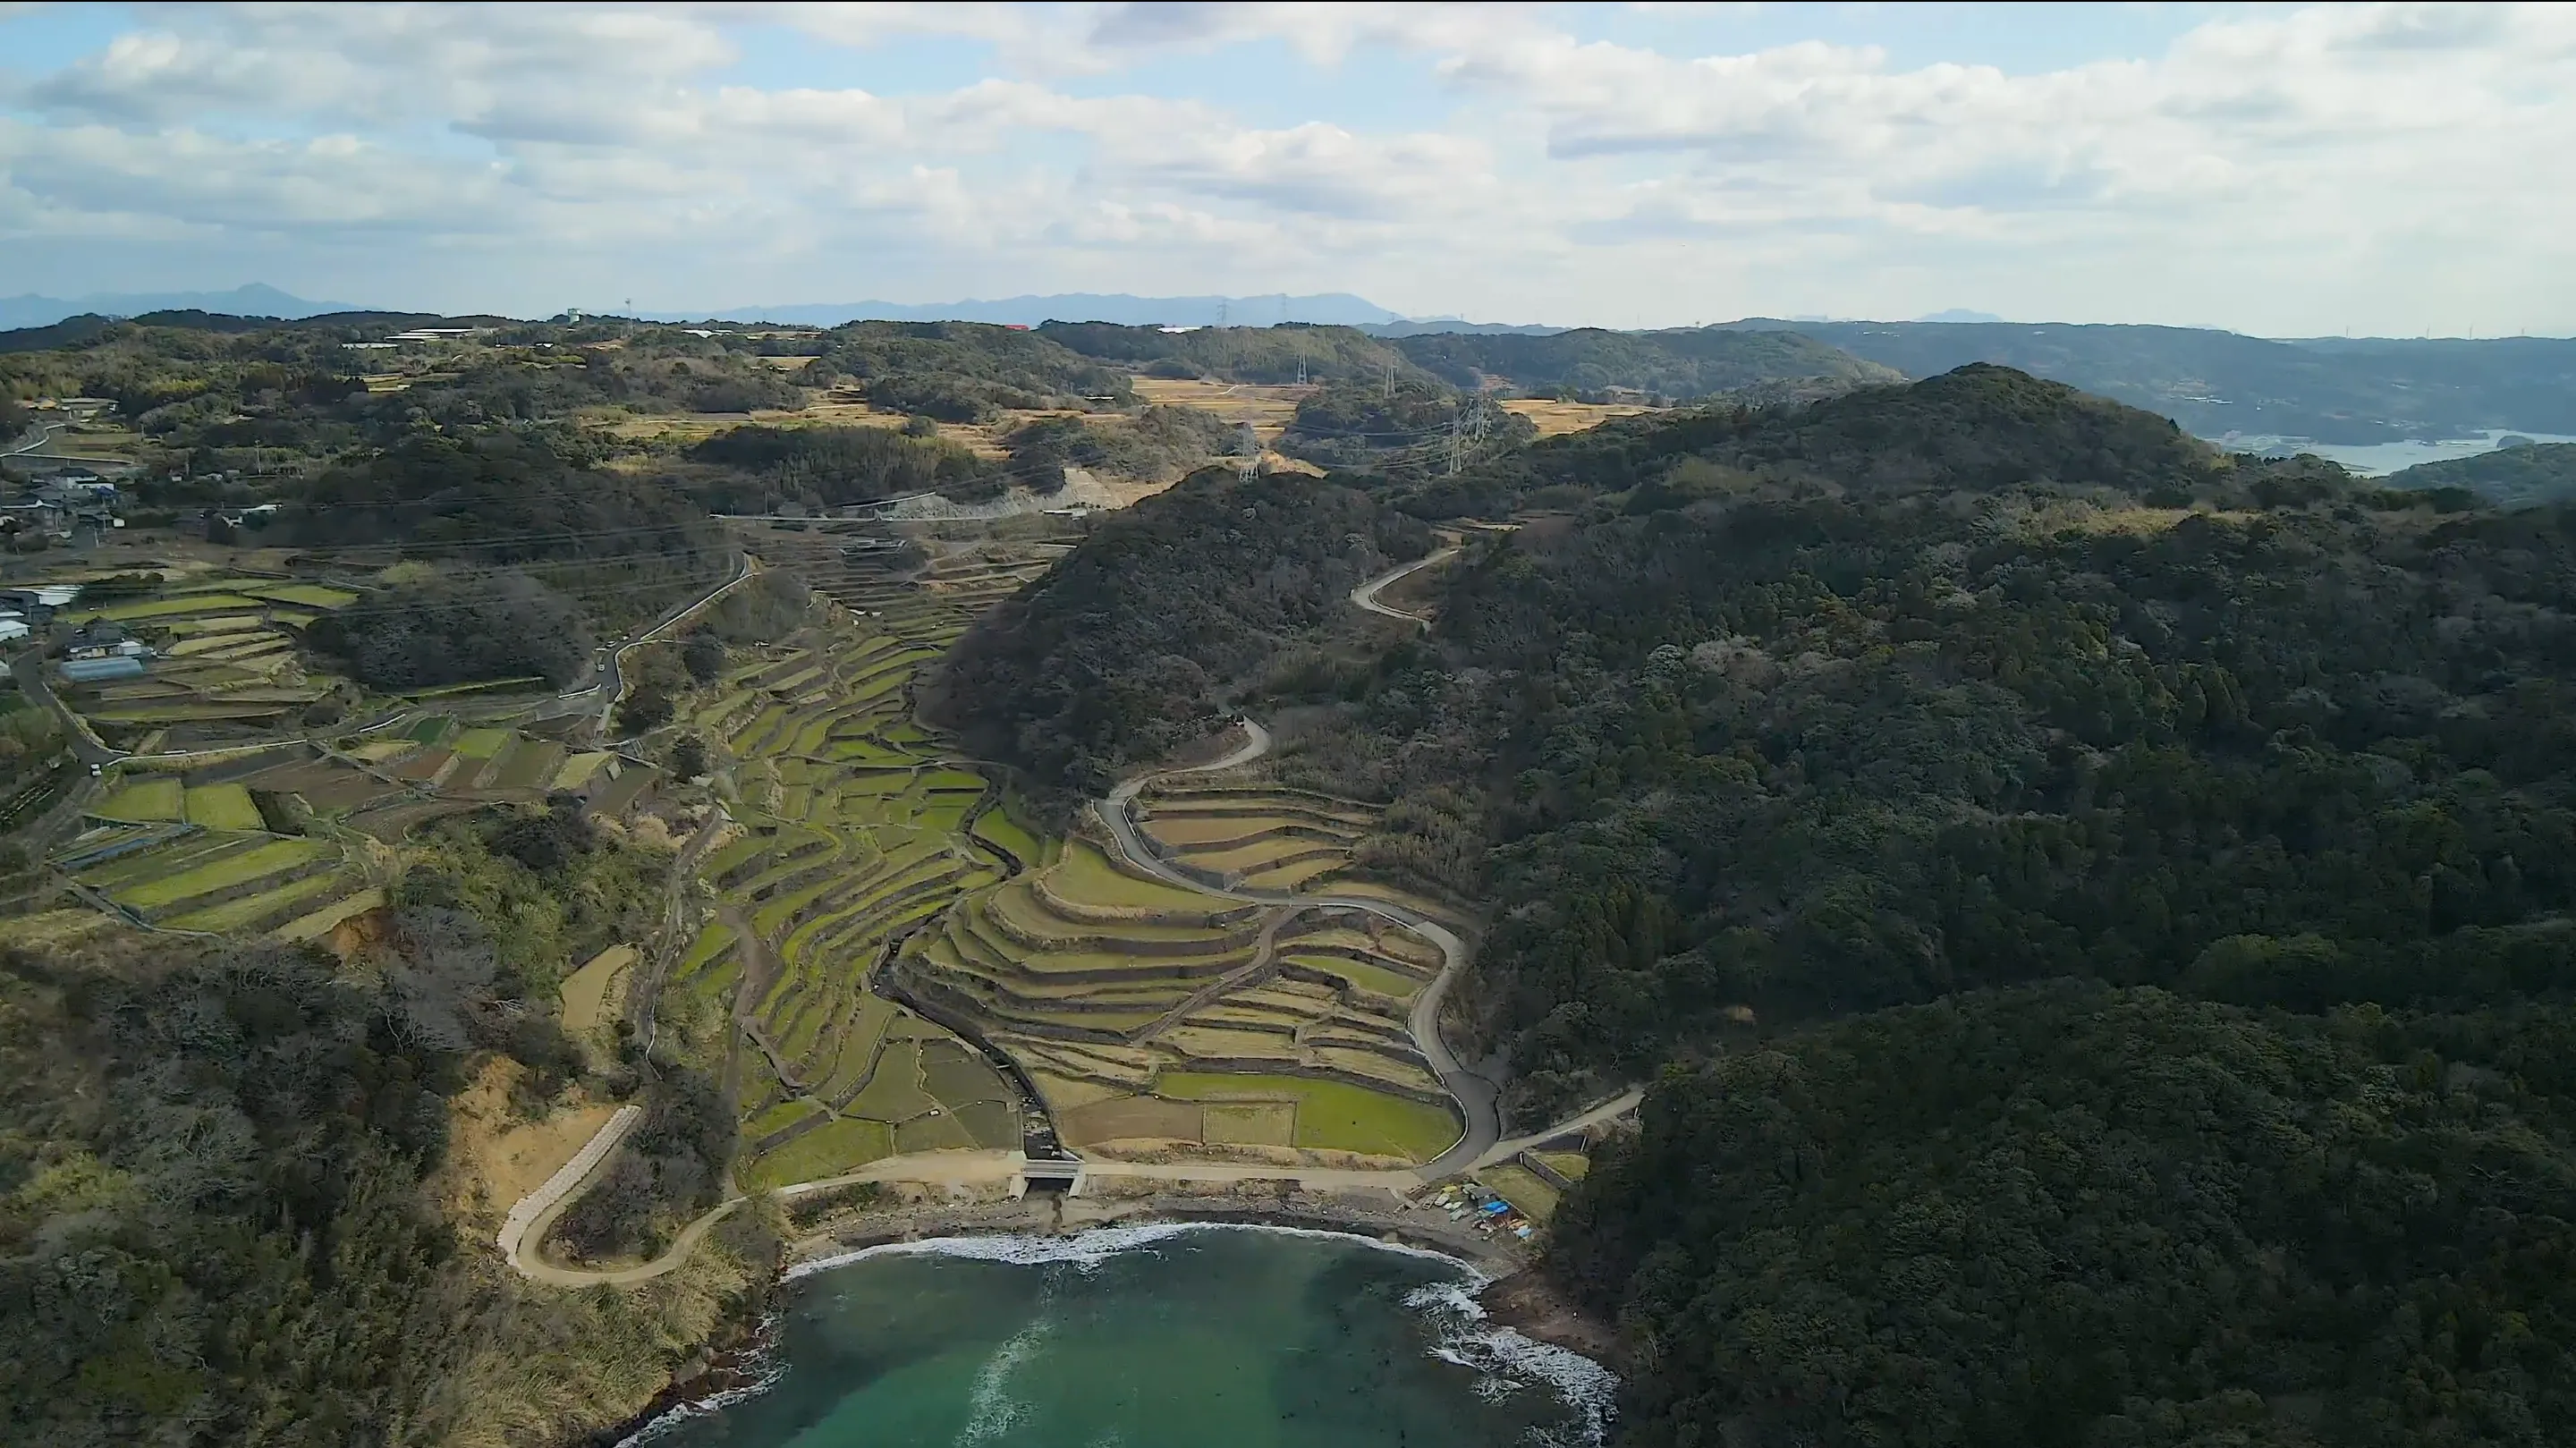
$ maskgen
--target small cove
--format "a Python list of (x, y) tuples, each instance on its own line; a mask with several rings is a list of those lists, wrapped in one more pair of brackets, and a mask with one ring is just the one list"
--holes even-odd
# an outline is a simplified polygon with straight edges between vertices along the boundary
[(1483, 1279), (1456, 1259), (1343, 1234), (1278, 1228), (1181, 1224), (1100, 1229), (1071, 1237), (962, 1237), (878, 1247), (802, 1268), (775, 1330), (762, 1388), (662, 1418), (629, 1441), (661, 1448), (942, 1448), (1191, 1448), (1218, 1442), (1243, 1448), (1430, 1448), (1594, 1444), (1603, 1440), (1615, 1379), (1588, 1359), (1485, 1324), (1472, 1295)]

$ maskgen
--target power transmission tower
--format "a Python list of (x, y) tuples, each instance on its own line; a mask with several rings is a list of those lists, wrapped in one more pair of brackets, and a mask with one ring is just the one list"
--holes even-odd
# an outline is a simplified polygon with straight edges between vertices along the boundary
[(1260, 460), (1261, 446), (1257, 432), (1248, 420), (1240, 426), (1236, 443), (1237, 469), (1240, 478), (1247, 481), (1257, 475)]
[(1482, 395), (1477, 395), (1466, 400), (1452, 423), (1450, 440), (1448, 473), (1453, 476), (1460, 472), (1487, 434), (1489, 422)]
[(1221, 330), (1226, 328), (1228, 324), (1229, 303), (1221, 298), (1218, 311), (1217, 327)]

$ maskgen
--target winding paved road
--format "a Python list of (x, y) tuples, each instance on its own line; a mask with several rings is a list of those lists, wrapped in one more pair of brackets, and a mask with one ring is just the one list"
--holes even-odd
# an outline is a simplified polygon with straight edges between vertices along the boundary
[(69, 745), (79, 762), (88, 766), (101, 766), (127, 757), (126, 752), (106, 746), (83, 718), (54, 695), (44, 671), (44, 649), (40, 640), (28, 640), (29, 645), (11, 664), (12, 673), (19, 690), (28, 697), (54, 712), (66, 731)]
[(50, 444), (53, 438), (69, 427), (68, 423), (41, 423), (31, 426), (27, 441), (0, 452), (0, 456), (14, 456), (36, 452)]
[(1385, 588), (1416, 572), (1438, 565), (1458, 555), (1462, 545), (1453, 542), (1419, 559), (1380, 574), (1352, 591), (1350, 601), (1362, 610), (1381, 616), (1413, 623), (1427, 631), (1431, 622), (1425, 616), (1396, 609), (1381, 602), (1379, 596)]

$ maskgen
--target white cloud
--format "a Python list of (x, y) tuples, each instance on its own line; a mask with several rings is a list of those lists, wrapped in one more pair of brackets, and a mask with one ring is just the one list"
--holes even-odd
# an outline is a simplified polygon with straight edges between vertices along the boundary
[[(435, 273), (442, 249), (582, 267), (622, 292), (707, 283), (706, 257), (739, 256), (771, 299), (846, 291), (821, 258), (865, 254), (870, 290), (918, 295), (1108, 285), (1124, 289), (1392, 288), (1396, 306), (1566, 320), (1743, 312), (1922, 310), (1958, 302), (2031, 315), (2235, 317), (2249, 327), (2310, 330), (2426, 296), (2484, 326), (2576, 316), (2568, 285), (2576, 203), (2556, 174), (2576, 147), (2576, 7), (2368, 5), (2235, 15), (2190, 29), (2167, 50), (2020, 74), (1964, 51), (1940, 63), (1899, 65), (1882, 49), (1817, 41), (1693, 55), (1574, 37), (1543, 10), (1449, 5), (255, 5), (151, 8), (104, 48), (0, 95), (0, 242), (59, 274), (80, 264), (64, 236), (252, 239), (278, 256), (280, 284), (317, 265), (345, 295), (370, 257), (403, 277)], [(1250, 42), (1284, 43), (1319, 69), (1244, 82), (1223, 52)], [(516, 304), (480, 261), (438, 280), (455, 304)], [(1433, 93), (1392, 106), (1335, 79), (1365, 55), (1370, 87), (1409, 73)], [(943, 46), (940, 84), (912, 78), (924, 42)], [(980, 79), (955, 77), (957, 45), (989, 55)], [(780, 70), (778, 36), (794, 37), (798, 64)]]

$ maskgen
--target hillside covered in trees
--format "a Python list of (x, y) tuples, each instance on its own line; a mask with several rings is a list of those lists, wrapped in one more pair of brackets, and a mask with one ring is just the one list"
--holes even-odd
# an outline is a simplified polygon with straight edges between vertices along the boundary
[[(1488, 908), (1469, 1006), (1511, 1063), (1510, 1105), (1530, 1121), (1633, 1080), (1658, 1081), (1640, 1144), (1573, 1199), (1558, 1270), (1627, 1325), (1641, 1356), (1629, 1425), (1643, 1443), (2538, 1443), (2576, 1416), (2562, 1365), (2576, 1338), (2561, 1295), (2576, 1163), (2557, 1057), (2576, 974), (2575, 518), (2554, 509), (2460, 513), (2315, 461), (2222, 456), (2161, 419), (1994, 366), (1797, 408), (1708, 408), (1542, 445), (1455, 482), (1353, 495), (1283, 491), (1210, 508), (1214, 487), (1140, 505), (1122, 525), (1116, 592), (1034, 590), (962, 646), (949, 706), (1012, 756), (1077, 786), (1242, 708), (1279, 722), (1290, 776), (1394, 804), (1363, 861)], [(1540, 496), (1551, 507), (1432, 575), (1433, 631), (1416, 642), (1277, 603), (1240, 512), (1265, 508), (1261, 537), (1333, 538)], [(1047, 677), (1065, 706), (1021, 703)]]
[(1422, 555), (1433, 545), (1430, 529), (1346, 485), (1289, 472), (1244, 480), (1230, 468), (1199, 471), (1143, 506), (1108, 515), (1085, 543), (1030, 586), (1002, 603), (949, 654), (927, 706), (936, 718), (960, 728), (981, 756), (1025, 764), (1044, 782), (1070, 790), (1096, 791), (1134, 763), (1157, 759), (1220, 728), (1230, 702), (1252, 691), (1288, 643), (1334, 623), (1353, 587), (1395, 562)]
[(2338, 443), (2374, 443), (2410, 437), (2457, 437), (2496, 427), (2576, 434), (2576, 339), (2537, 337), (2466, 339), (2326, 338), (2271, 340), (2201, 327), (1979, 322), (1795, 322), (1755, 319), (1729, 324), (1732, 329), (1800, 333), (1915, 378), (1981, 362), (2011, 366), (2177, 419), (2204, 437), (2275, 434)]
[(1902, 381), (1903, 374), (1795, 332), (1753, 332), (1716, 328), (1680, 329), (1635, 333), (1586, 328), (1550, 334), (1430, 333), (1398, 339), (1391, 344), (1428, 371), (1459, 387), (1478, 388), (1498, 383), (1527, 394), (1597, 402), (1640, 393), (1666, 404), (1733, 394), (1747, 401), (1780, 402), (1827, 396), (1859, 386)]
[(2565, 501), (2576, 496), (2576, 443), (2513, 443), (2509, 438), (2508, 445), (2476, 456), (2416, 465), (2391, 474), (2383, 480), (2389, 487), (2433, 491), (2457, 488), (2498, 505), (2511, 506)]

